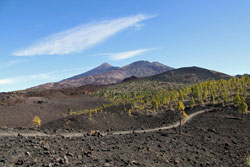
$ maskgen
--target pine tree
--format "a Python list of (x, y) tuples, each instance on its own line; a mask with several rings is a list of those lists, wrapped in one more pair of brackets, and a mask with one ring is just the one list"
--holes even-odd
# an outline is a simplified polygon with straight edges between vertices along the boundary
[(184, 110), (185, 110), (185, 106), (184, 105), (180, 100), (177, 105), (177, 109), (180, 113), (179, 112), (180, 116), (179, 119), (180, 123), (179, 130), (179, 134), (181, 134), (181, 128), (182, 124), (181, 123), (183, 115), (187, 115)]
[(248, 113), (248, 106), (244, 99), (245, 98), (242, 98), (240, 104), (239, 109), (242, 115), (242, 121), (244, 117), (245, 116), (243, 115)]
[(241, 100), (239, 93), (239, 91), (237, 91), (234, 99), (234, 103), (235, 107), (239, 107)]
[(191, 108), (193, 108), (195, 104), (195, 101), (193, 96), (192, 95), (191, 102)]
[(208, 96), (208, 90), (206, 88), (204, 91), (204, 96), (205, 102), (207, 100)]
[(215, 96), (212, 92), (211, 96), (212, 104), (215, 104)]
[(204, 104), (202, 95), (201, 94), (200, 92), (198, 95), (198, 101), (200, 104)]
[(184, 101), (182, 100), (184, 100), (184, 96), (182, 91), (180, 91), (179, 94), (180, 100)]

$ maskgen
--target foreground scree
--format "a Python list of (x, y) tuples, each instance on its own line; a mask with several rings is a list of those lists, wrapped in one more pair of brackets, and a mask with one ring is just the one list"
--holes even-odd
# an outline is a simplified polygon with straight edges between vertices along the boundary
[(184, 126), (181, 136), (175, 128), (156, 132), (141, 134), (113, 135), (102, 136), (96, 135), (86, 135), (82, 137), (74, 137), (70, 138), (62, 137), (0, 137), (0, 143), (1, 148), (0, 153), (0, 166), (6, 166), (16, 165), (25, 166), (116, 166), (206, 166), (242, 166), (245, 164), (250, 152), (249, 144), (250, 138), (250, 115), (246, 115), (243, 121), (234, 116), (241, 116), (237, 113), (233, 112), (231, 108), (226, 108), (222, 110), (216, 110), (209, 112), (205, 112), (194, 118)]

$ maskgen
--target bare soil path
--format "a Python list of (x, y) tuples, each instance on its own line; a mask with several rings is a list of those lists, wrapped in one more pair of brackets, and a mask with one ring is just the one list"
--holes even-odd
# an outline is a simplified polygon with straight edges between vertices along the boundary
[[(46, 133), (33, 130), (0, 130), (0, 137), (13, 137), (17, 136), (32, 137), (55, 137), (59, 136), (70, 137), (82, 137), (86, 135), (87, 133), (70, 132), (51, 134), (46, 134)], [(99, 133), (103, 136), (110, 135), (123, 135), (137, 133), (147, 133), (170, 129), (178, 127), (180, 124), (180, 122), (179, 121), (170, 125), (161, 127), (146, 129), (140, 130), (136, 130), (118, 131), (103, 133)], [(190, 114), (188, 118), (182, 120), (182, 125), (183, 125), (192, 120), (192, 118), (206, 112), (213, 110), (214, 109), (206, 109), (208, 110), (203, 110)]]

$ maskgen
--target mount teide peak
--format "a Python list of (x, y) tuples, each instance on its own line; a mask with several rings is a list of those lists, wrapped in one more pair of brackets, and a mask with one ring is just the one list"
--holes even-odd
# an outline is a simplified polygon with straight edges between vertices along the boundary
[(115, 67), (107, 63), (104, 63), (99, 66), (91, 70), (86, 72), (72, 77), (67, 79), (64, 80), (67, 80), (76, 79), (84, 77), (96, 75), (111, 71), (119, 68), (120, 67)]
[(132, 76), (139, 77), (146, 77), (151, 76), (165, 72), (171, 70), (173, 70), (173, 68), (167, 66), (157, 62), (139, 61), (138, 61), (122, 67), (114, 67), (107, 63), (103, 63), (103, 64), (93, 69), (82, 74), (77, 75), (63, 80), (59, 82), (43, 84), (36, 87), (31, 88), (34, 89), (56, 89), (72, 87), (77, 87), (90, 84), (99, 85), (104, 85), (118, 83), (122, 81), (126, 78), (128, 78)]

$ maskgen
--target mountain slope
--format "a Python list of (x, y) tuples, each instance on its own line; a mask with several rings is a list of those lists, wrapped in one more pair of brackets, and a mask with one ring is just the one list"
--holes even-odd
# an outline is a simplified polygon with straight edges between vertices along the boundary
[(202, 68), (193, 66), (194, 67), (186, 67), (173, 70), (165, 72), (161, 74), (150, 77), (148, 78), (151, 80), (163, 81), (170, 82), (175, 82), (190, 83), (207, 80), (212, 80), (212, 79), (216, 80), (221, 79), (227, 79), (231, 78), (231, 76), (220, 72), (215, 71)]
[(166, 66), (157, 62), (153, 62), (151, 63), (147, 61), (139, 61), (135, 62), (126, 66), (122, 67), (121, 70), (124, 71), (125, 75), (123, 79), (129, 77), (133, 76), (138, 77), (145, 77), (154, 75), (158, 74), (171, 70), (173, 70), (173, 68)]
[(96, 75), (111, 71), (119, 68), (120, 67), (116, 67), (109, 65), (111, 64), (105, 63), (104, 63), (99, 66), (91, 70), (86, 72), (72, 77), (64, 80), (67, 80), (76, 79), (89, 76)]
[(249, 76), (250, 78), (250, 74), (242, 74), (244, 75), (239, 74), (234, 77), (236, 77), (240, 78), (244, 76)]
[(78, 87), (84, 85), (92, 84), (97, 85), (104, 85), (118, 83), (122, 81), (124, 79), (132, 76), (139, 77), (146, 77), (162, 73), (171, 70), (173, 70), (173, 68), (164, 65), (157, 62), (149, 63), (151, 62), (145, 61), (138, 61), (136, 62), (135, 62), (120, 68), (114, 67), (108, 64), (104, 64), (94, 69), (82, 74), (60, 81), (61, 82), (43, 84), (33, 88), (34, 89), (55, 89), (73, 87)]

